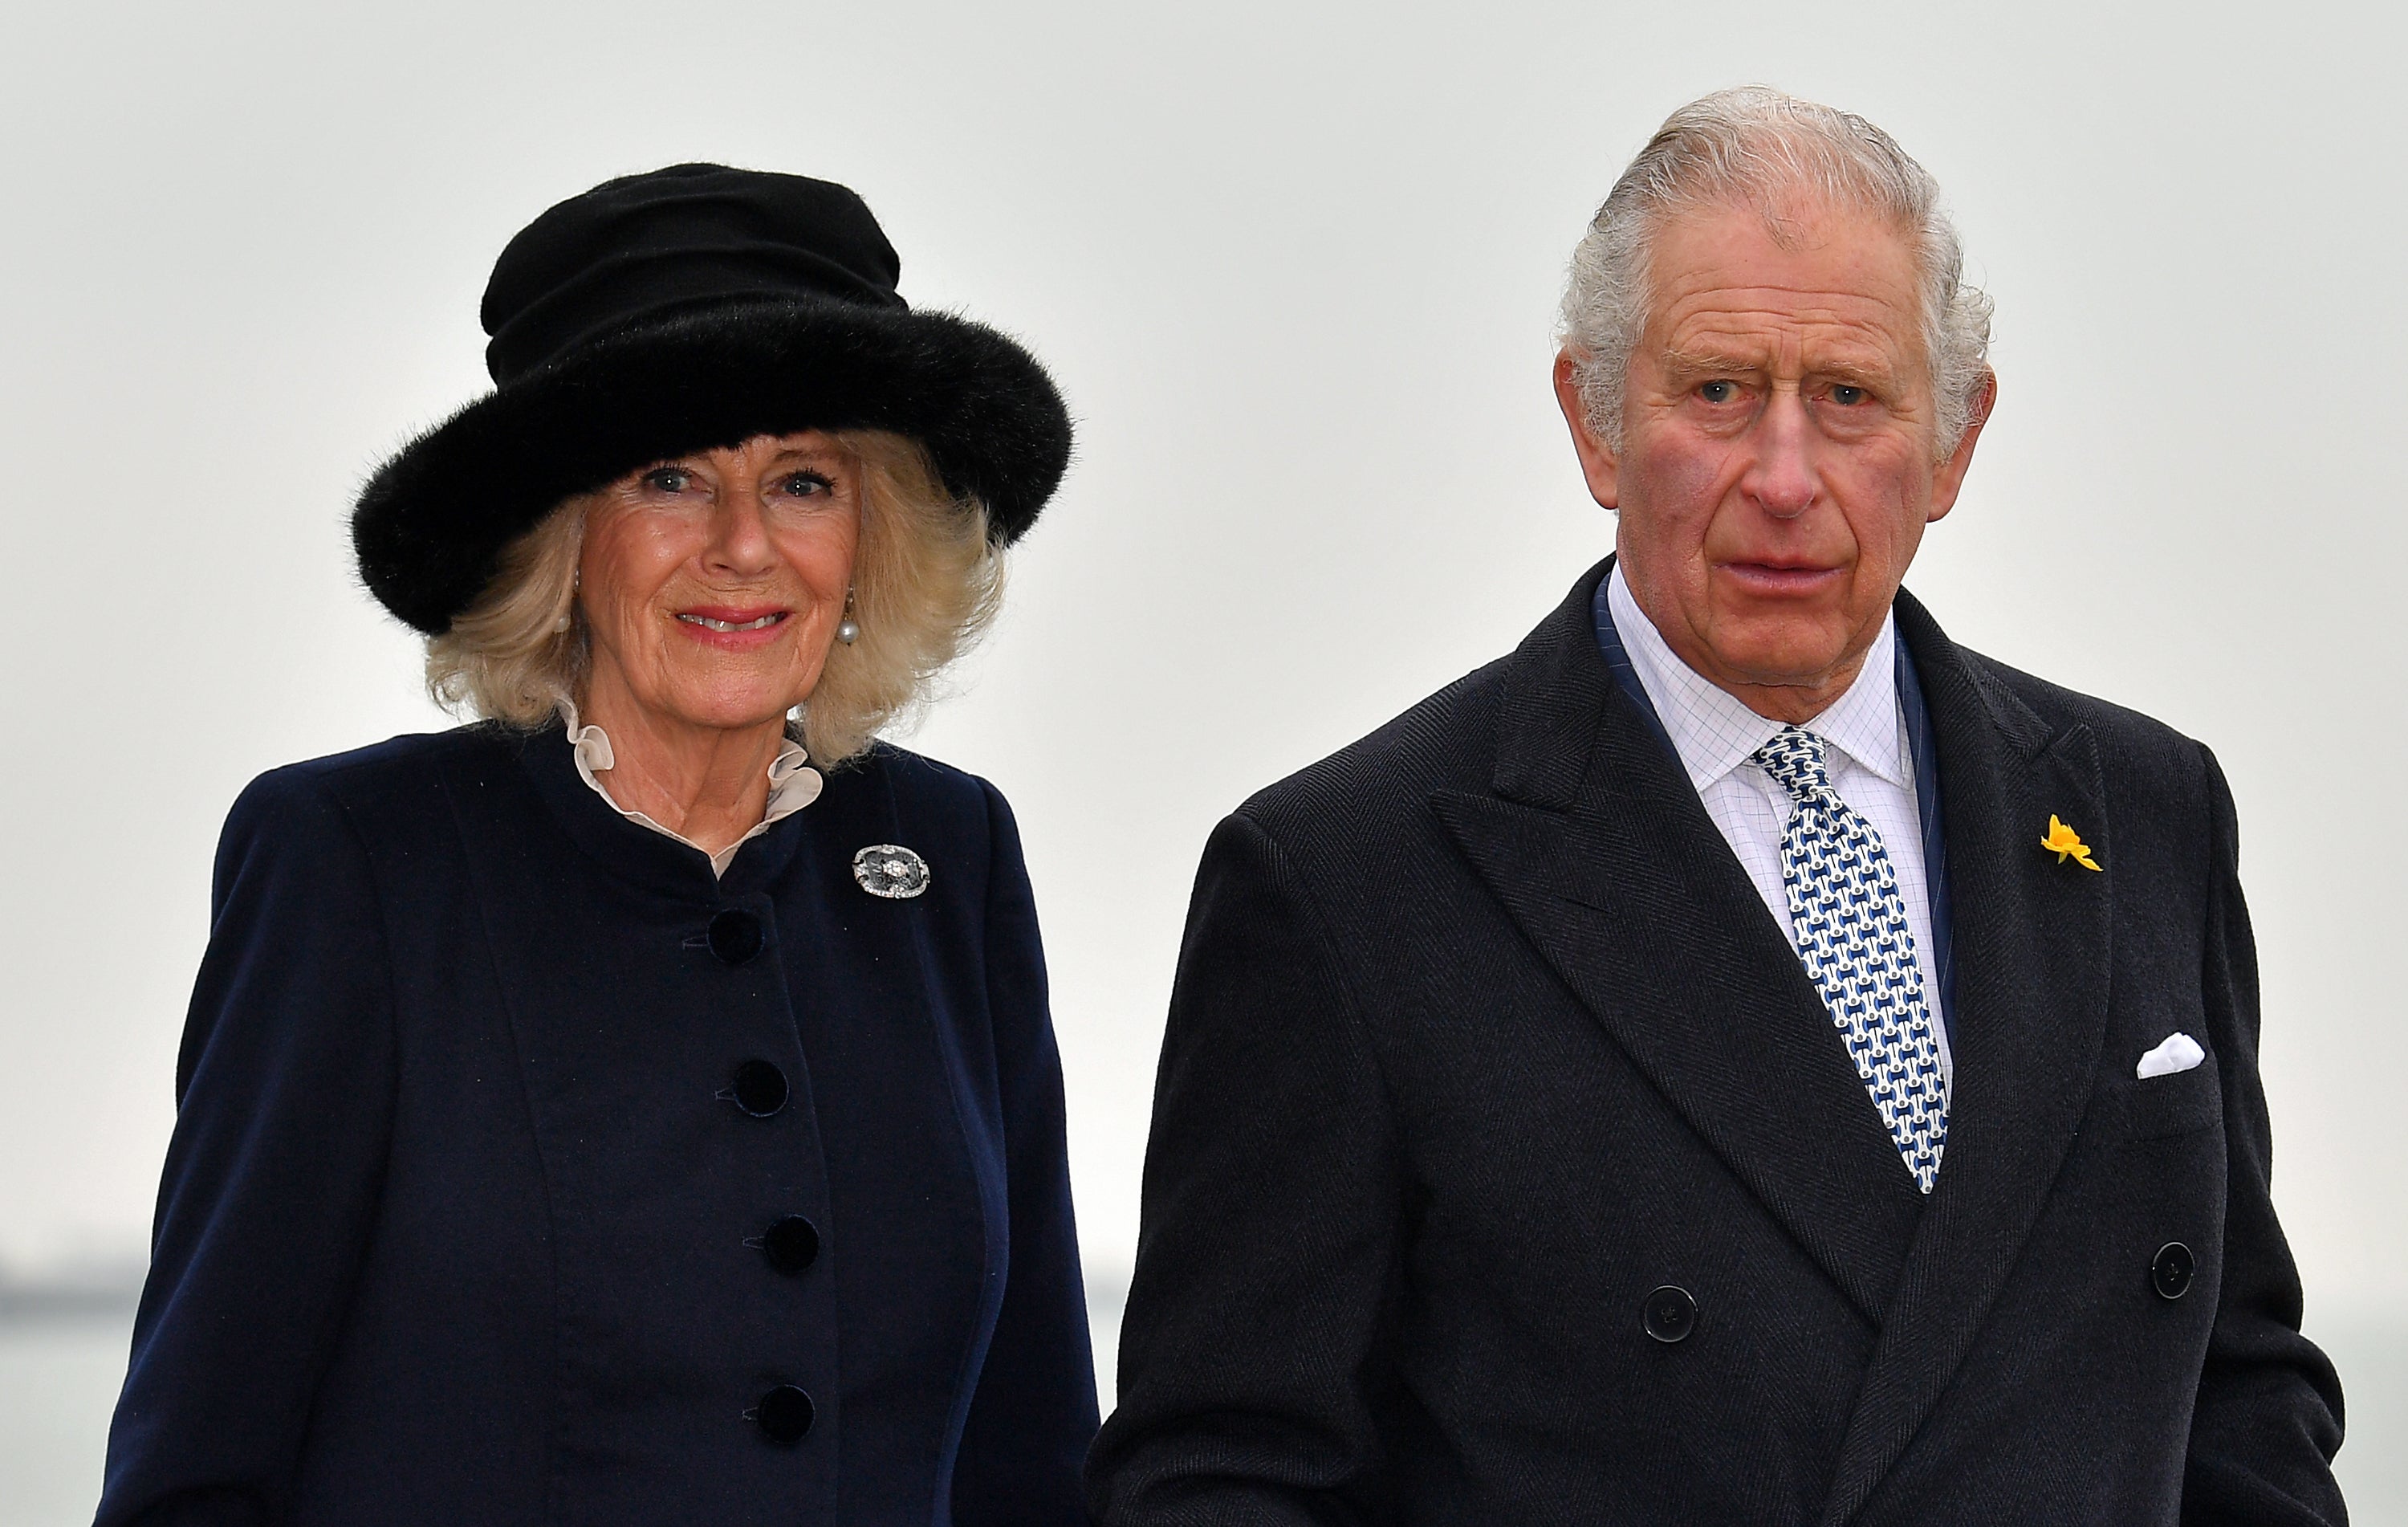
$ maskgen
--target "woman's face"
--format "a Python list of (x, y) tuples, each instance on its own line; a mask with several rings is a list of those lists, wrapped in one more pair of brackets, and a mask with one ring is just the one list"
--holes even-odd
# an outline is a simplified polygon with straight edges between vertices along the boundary
[(648, 467), (600, 491), (589, 507), (580, 567), (580, 606), (593, 639), (587, 706), (597, 717), (631, 707), (658, 724), (740, 729), (777, 721), (813, 690), (845, 606), (859, 531), (859, 473), (853, 461), (819, 432), (753, 437), (739, 445), (681, 456)]

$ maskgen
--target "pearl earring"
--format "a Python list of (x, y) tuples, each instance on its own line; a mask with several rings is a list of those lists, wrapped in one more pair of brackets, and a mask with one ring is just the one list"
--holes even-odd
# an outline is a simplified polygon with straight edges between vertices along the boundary
[(568, 631), (572, 625), (572, 617), (568, 612), (563, 612), (553, 622), (551, 628), (554, 634), (562, 634)]
[(853, 645), (859, 638), (861, 627), (853, 614), (854, 598), (853, 589), (849, 587), (845, 609), (845, 614), (836, 628), (835, 638), (838, 642), (849, 646)]

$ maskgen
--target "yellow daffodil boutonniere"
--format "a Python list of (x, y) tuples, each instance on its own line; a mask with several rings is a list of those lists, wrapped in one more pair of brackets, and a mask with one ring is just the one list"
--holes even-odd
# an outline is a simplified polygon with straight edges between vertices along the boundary
[(2070, 858), (2086, 868), (2094, 871), (2101, 871), (2103, 867), (2091, 857), (2090, 851), (2074, 829), (2052, 814), (2049, 819), (2049, 831), (2040, 845), (2045, 850), (2057, 853), (2060, 864)]

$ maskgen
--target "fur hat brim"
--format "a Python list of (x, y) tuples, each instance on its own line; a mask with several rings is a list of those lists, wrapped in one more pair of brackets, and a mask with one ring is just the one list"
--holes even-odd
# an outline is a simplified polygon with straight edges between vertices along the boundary
[(361, 494), (351, 522), (362, 580), (386, 609), (423, 634), (442, 634), (491, 584), (502, 550), (561, 503), (662, 458), (808, 429), (876, 428), (920, 440), (948, 489), (985, 505), (991, 540), (1007, 546), (1027, 531), (1068, 466), (1071, 424), (1060, 394), (1037, 360), (1006, 335), (959, 317), (835, 301), (793, 300), (711, 308), (614, 334), (474, 402), (411, 441), (376, 471)]

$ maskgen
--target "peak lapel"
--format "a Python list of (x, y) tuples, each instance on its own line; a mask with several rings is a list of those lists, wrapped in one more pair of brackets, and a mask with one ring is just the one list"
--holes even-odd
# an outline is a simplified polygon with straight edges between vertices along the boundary
[[(1955, 1083), (1943, 1165), (1914, 1239), (1853, 1416), (1822, 1519), (1827, 1527), (1846, 1522), (1862, 1507), (1945, 1390), (2011, 1272), (2069, 1150), (2088, 1096), (2104, 1030), (2115, 857), (2094, 740), (2081, 726), (2055, 733), (2015, 698), (1983, 680), (1916, 602), (1901, 593), (1896, 605), (1931, 713), (1953, 900), (1956, 990)], [(2052, 812), (2074, 823), (2107, 869), (2088, 873), (2040, 849)]]
[(1878, 1322), (1895, 1287), (1921, 1203), (1810, 980), (1681, 770), (1642, 715), (1611, 681), (1587, 617), (1600, 569), (1593, 571), (1510, 661), (1492, 793), (1441, 792), (1432, 805), (1476, 872), (1541, 955), (1642, 1073), (1867, 1318)]

